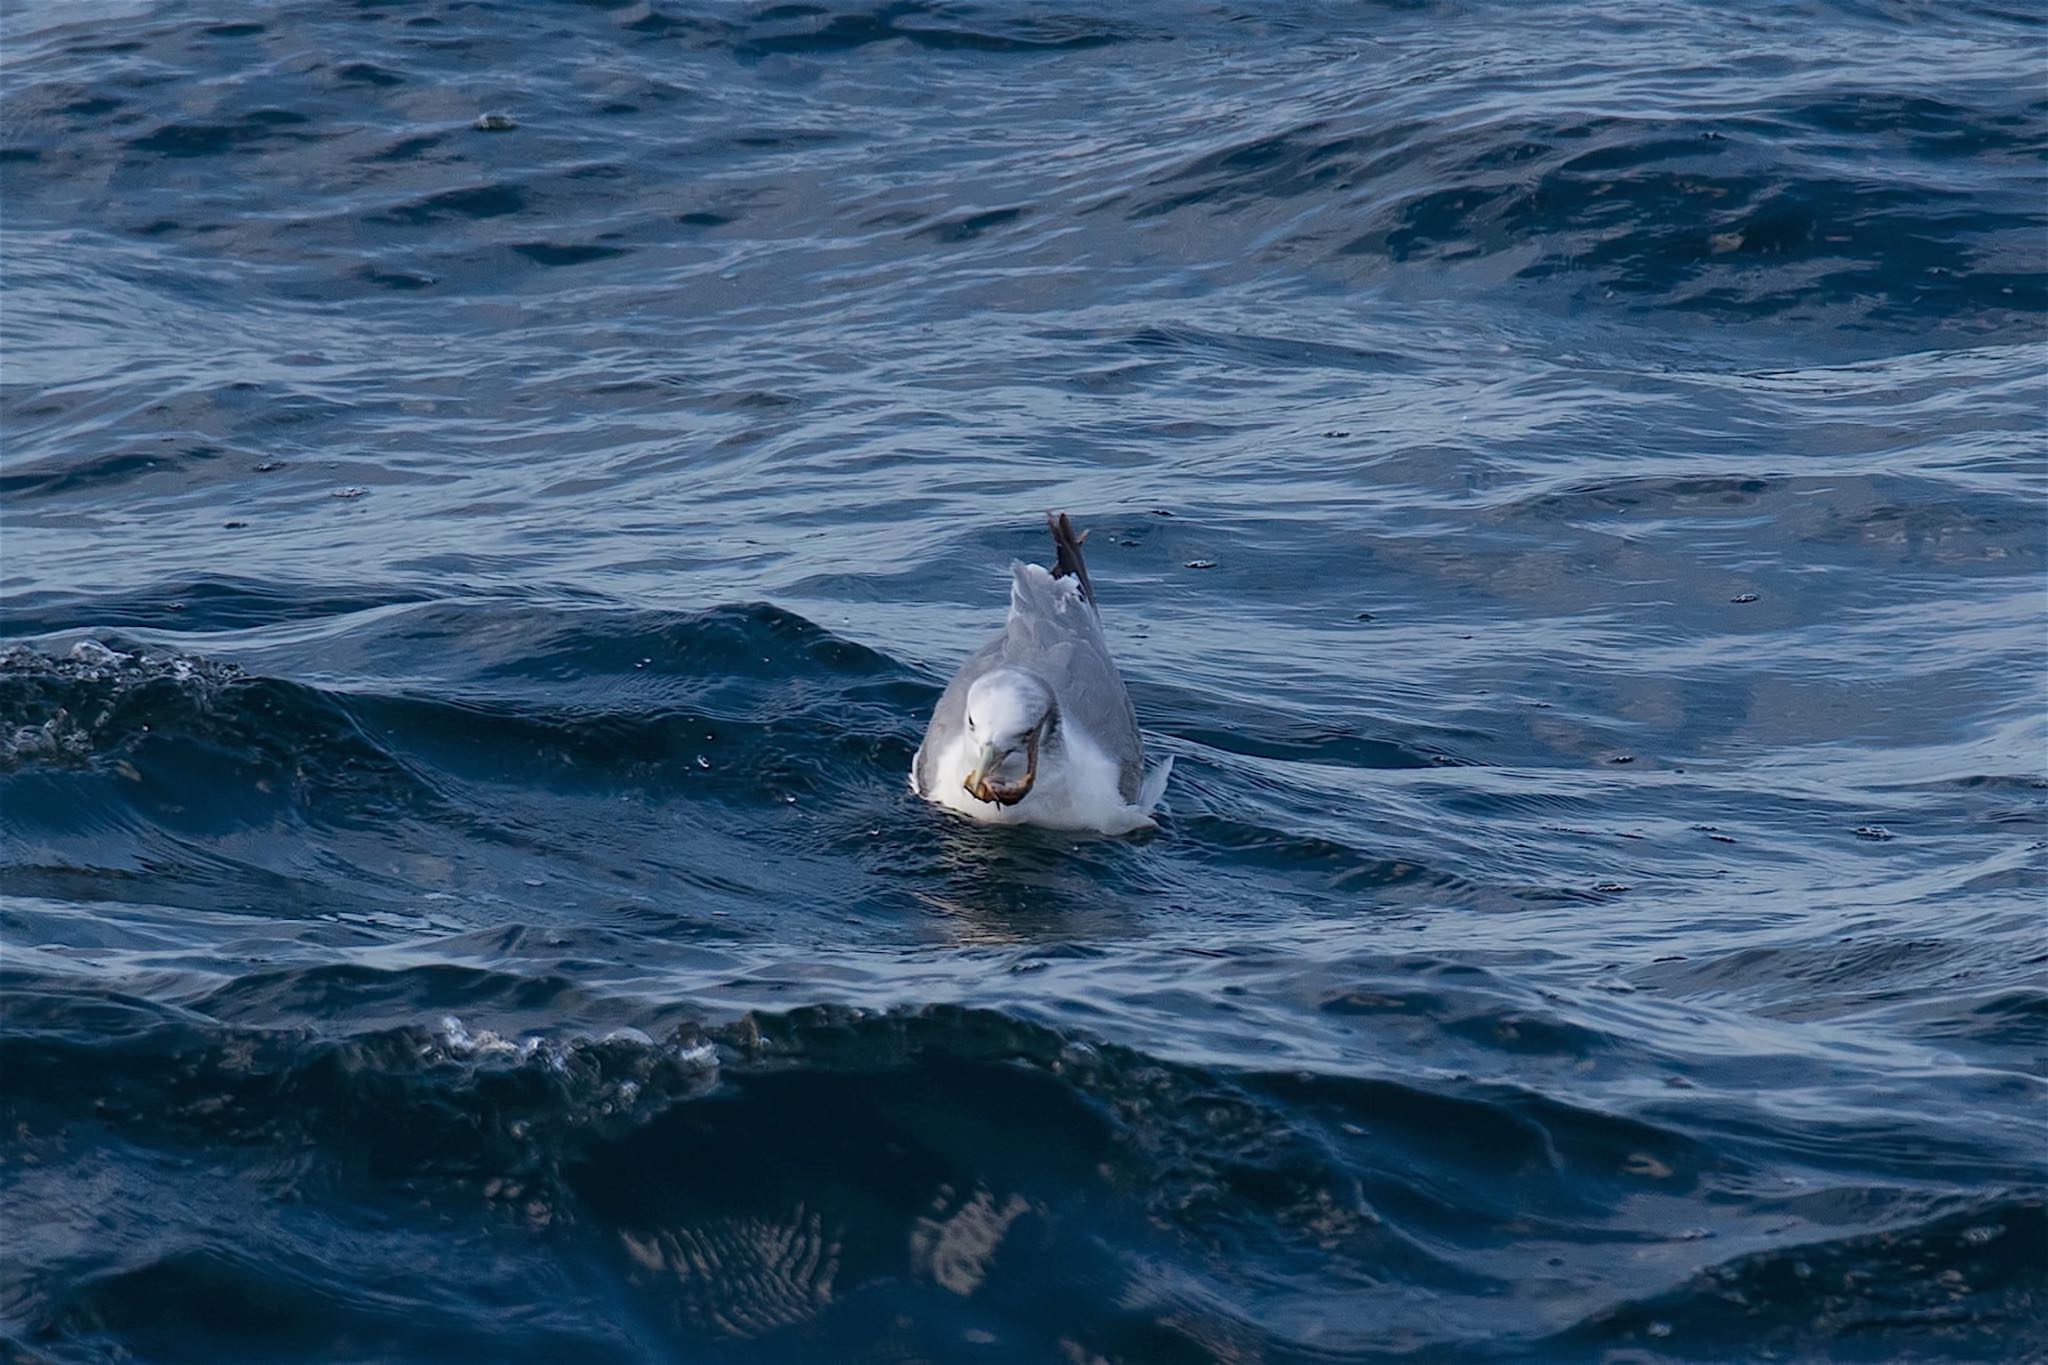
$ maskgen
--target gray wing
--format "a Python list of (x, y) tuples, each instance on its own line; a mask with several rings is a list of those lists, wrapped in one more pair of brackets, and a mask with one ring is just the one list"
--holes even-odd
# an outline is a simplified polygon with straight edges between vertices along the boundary
[(975, 679), (1001, 662), (1006, 637), (999, 635), (967, 659), (952, 678), (935, 707), (924, 738), (913, 762), (912, 777), (915, 790), (920, 796), (929, 796), (936, 787), (937, 755), (945, 749), (951, 740), (965, 730), (965, 707), (968, 690)]
[[(1126, 801), (1137, 802), (1143, 777), (1142, 745), (1132, 703), (1109, 652), (1095, 606), (1068, 581), (1062, 581), (1036, 565), (1013, 564), (1012, 602), (1005, 632), (994, 644), (1002, 664), (1029, 669), (1050, 683), (1066, 721), (1080, 728), (1119, 764), (1119, 788)], [(958, 680), (962, 711), (967, 683)], [(984, 670), (998, 660), (981, 665)]]

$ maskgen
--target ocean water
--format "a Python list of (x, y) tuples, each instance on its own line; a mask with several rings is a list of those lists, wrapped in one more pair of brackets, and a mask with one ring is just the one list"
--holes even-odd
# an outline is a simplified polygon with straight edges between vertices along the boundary
[[(9, 5), (0, 50), (0, 1357), (26, 1361), (717, 1361), (2006, 1360), (2048, 1357), (2048, 579), (2048, 28), (2022, 3), (1019, 3), (400, 0), (50, 4)], [(1046, 556), (1045, 509), (1074, 514), (1150, 748), (1177, 763), (1158, 830), (1119, 840), (973, 827), (913, 799), (904, 775), (949, 671), (1001, 621), (1009, 561)]]

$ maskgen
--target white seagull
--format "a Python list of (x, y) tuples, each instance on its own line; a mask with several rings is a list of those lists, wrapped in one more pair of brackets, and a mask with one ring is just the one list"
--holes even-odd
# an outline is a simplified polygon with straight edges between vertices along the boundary
[(1081, 541), (1064, 513), (1047, 517), (1057, 553), (1053, 569), (1015, 561), (1009, 612), (1004, 630), (962, 665), (939, 700), (912, 767), (909, 784), (923, 798), (980, 821), (1119, 833), (1152, 826), (1151, 812), (1163, 792), (1171, 766), (1170, 756), (1147, 775), (1135, 713), (1103, 635), (1095, 593), (1082, 557)]

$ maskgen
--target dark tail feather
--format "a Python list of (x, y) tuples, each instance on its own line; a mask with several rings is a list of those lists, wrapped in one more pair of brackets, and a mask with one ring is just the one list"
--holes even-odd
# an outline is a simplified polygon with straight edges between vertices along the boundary
[(1096, 604), (1096, 596), (1085, 565), (1081, 547), (1088, 533), (1084, 531), (1076, 534), (1066, 513), (1049, 513), (1047, 519), (1057, 553), (1052, 573), (1055, 578), (1071, 576), (1078, 579), (1083, 597), (1092, 605)]

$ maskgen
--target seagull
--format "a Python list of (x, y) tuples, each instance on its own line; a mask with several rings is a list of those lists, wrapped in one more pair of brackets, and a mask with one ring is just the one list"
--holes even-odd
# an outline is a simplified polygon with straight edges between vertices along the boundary
[(1013, 562), (1010, 607), (1004, 630), (962, 664), (939, 700), (909, 774), (916, 795), (979, 821), (1120, 834), (1148, 827), (1172, 766), (1170, 756), (1147, 774), (1134, 710), (1103, 635), (1096, 595), (1080, 550), (1087, 533), (1076, 533), (1064, 512), (1046, 517), (1056, 551), (1054, 567)]

